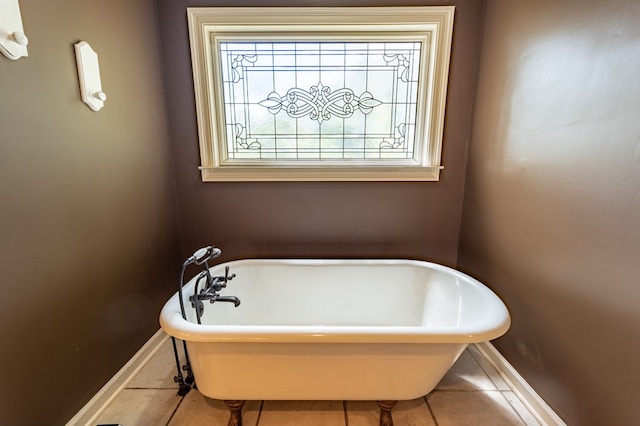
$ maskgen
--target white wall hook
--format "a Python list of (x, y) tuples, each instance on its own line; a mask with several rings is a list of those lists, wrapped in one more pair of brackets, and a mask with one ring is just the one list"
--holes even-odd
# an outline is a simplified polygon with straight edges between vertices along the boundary
[(78, 72), (82, 101), (86, 104), (94, 111), (98, 111), (103, 107), (107, 97), (102, 90), (99, 67), (98, 58), (96, 53), (87, 42), (82, 41), (74, 45), (75, 49)]
[(94, 94), (94, 97), (103, 102), (106, 101), (107, 97), (107, 96), (104, 92), (100, 91)]
[(12, 36), (16, 43), (22, 46), (27, 46), (29, 41), (26, 35), (21, 31), (15, 31)]
[(28, 52), (27, 47), (28, 43), (28, 39), (25, 35), (18, 0), (0, 0), (0, 52), (10, 59), (16, 60), (22, 57), (28, 57)]

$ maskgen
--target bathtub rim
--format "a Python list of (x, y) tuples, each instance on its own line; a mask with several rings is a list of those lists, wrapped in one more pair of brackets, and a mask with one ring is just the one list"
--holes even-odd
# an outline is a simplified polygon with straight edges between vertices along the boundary
[[(511, 326), (511, 317), (505, 304), (490, 288), (474, 278), (456, 269), (433, 262), (419, 260), (403, 259), (274, 259), (256, 258), (227, 261), (211, 266), (212, 270), (241, 264), (326, 265), (410, 265), (429, 268), (454, 275), (476, 288), (486, 296), (492, 312), (492, 318), (467, 327), (403, 326), (356, 326), (306, 325), (302, 326), (278, 325), (206, 325), (193, 323), (183, 319), (180, 311), (177, 292), (173, 294), (163, 307), (160, 314), (160, 324), (167, 334), (182, 340), (193, 342), (249, 342), (253, 343), (268, 342), (297, 343), (476, 343), (493, 340), (505, 334)], [(193, 278), (185, 284), (185, 289), (192, 282)]]

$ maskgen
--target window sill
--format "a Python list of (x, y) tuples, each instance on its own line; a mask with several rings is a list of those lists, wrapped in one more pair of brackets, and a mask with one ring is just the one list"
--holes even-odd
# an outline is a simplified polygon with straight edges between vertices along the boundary
[(238, 166), (234, 167), (200, 167), (203, 182), (231, 182), (254, 181), (438, 181), (442, 166), (414, 167), (325, 167), (279, 167)]

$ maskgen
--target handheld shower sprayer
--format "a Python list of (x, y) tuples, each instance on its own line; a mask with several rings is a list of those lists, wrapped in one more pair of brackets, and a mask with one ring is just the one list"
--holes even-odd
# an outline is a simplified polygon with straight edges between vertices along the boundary
[(182, 288), (184, 281), (184, 274), (186, 269), (190, 264), (205, 265), (205, 274), (206, 281), (210, 286), (211, 278), (209, 271), (209, 267), (207, 262), (211, 259), (219, 257), (222, 253), (221, 249), (210, 245), (196, 250), (193, 255), (186, 259), (182, 266), (180, 276), (179, 286), (180, 304), (183, 318), (186, 319), (186, 314), (184, 308), (184, 304), (182, 296)]
[(199, 249), (185, 261), (184, 266), (194, 263), (198, 265), (201, 265), (211, 259), (216, 258), (220, 256), (222, 252), (219, 248), (212, 246), (207, 246)]

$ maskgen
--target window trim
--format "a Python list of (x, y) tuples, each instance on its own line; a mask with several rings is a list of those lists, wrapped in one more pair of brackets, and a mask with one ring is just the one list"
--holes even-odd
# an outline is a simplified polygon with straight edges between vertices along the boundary
[[(454, 13), (454, 6), (426, 7), (259, 7), (255, 8), (237, 7), (209, 7), (187, 8), (201, 161), (202, 181), (438, 181), (440, 173), (443, 131)], [(428, 33), (433, 43), (427, 50), (429, 69), (423, 113), (428, 117), (424, 122), (426, 141), (416, 141), (422, 144), (422, 153), (417, 166), (398, 165), (386, 166), (364, 164), (344, 165), (323, 165), (316, 162), (297, 162), (293, 165), (272, 165), (261, 163), (246, 165), (222, 165), (219, 140), (222, 136), (218, 124), (223, 117), (213, 109), (222, 96), (211, 70), (218, 65), (210, 42), (216, 33), (228, 33), (266, 32), (352, 35), (378, 33)]]

